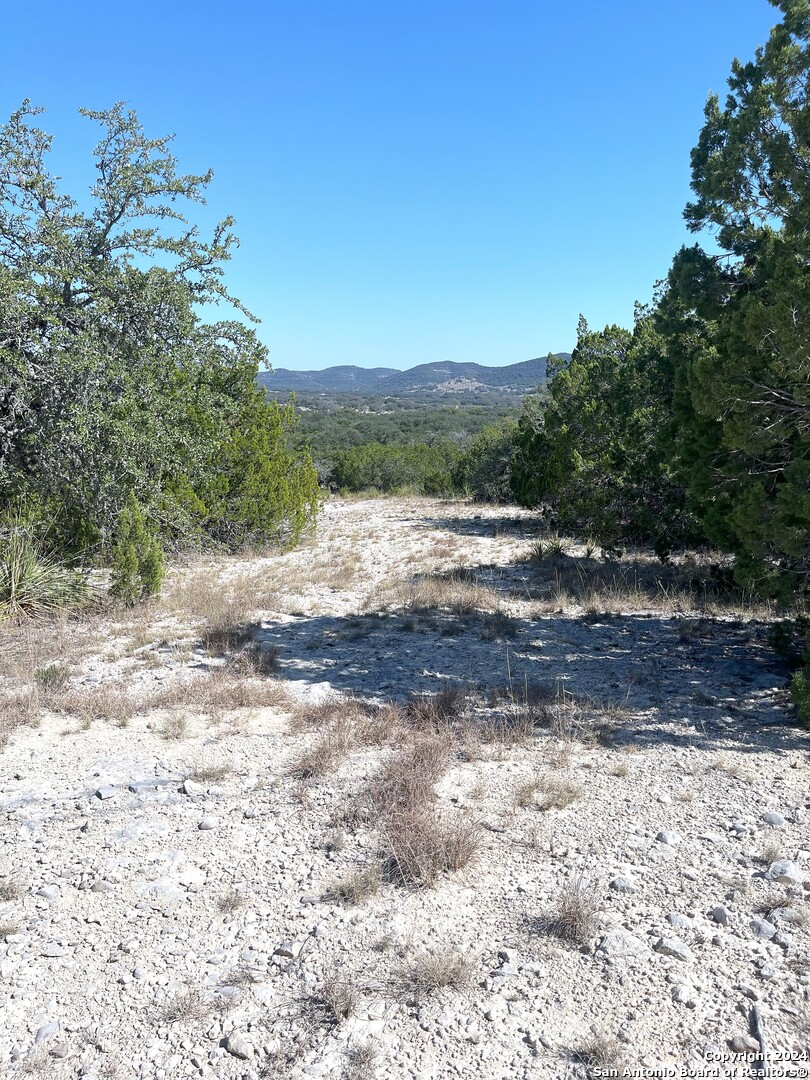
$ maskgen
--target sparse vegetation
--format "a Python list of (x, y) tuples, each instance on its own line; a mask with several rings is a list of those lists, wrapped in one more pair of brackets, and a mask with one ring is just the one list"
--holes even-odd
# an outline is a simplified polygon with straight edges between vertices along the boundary
[(151, 1010), (154, 1021), (160, 1024), (169, 1025), (182, 1024), (187, 1025), (201, 1022), (216, 1012), (216, 1005), (213, 999), (202, 992), (199, 988), (191, 986), (172, 996), (168, 1000), (154, 1005)]
[(588, 1078), (608, 1075), (610, 1070), (617, 1070), (617, 1075), (621, 1074), (624, 1062), (624, 1054), (620, 1043), (614, 1038), (604, 1031), (595, 1031), (578, 1043), (571, 1056), (573, 1061), (586, 1067)]
[(333, 717), (331, 723), (316, 736), (314, 742), (298, 758), (291, 768), (291, 775), (303, 780), (318, 778), (336, 769), (344, 761), (355, 742), (354, 724), (339, 714), (337, 718)]
[(328, 899), (337, 901), (350, 905), (360, 905), (378, 892), (382, 884), (382, 874), (379, 864), (372, 864), (367, 866), (357, 868), (330, 888), (326, 894)]
[(535, 798), (535, 802), (540, 810), (564, 809), (580, 798), (583, 791), (582, 786), (566, 778), (545, 777), (540, 780)]
[(10, 902), (19, 898), (23, 892), (23, 887), (18, 878), (9, 875), (7, 876), (0, 876), (0, 901), (5, 902)]
[(552, 809), (564, 809), (581, 797), (583, 788), (568, 778), (552, 776), (537, 776), (518, 785), (515, 797), (516, 805), (521, 808), (532, 808), (544, 811)]
[(410, 960), (405, 973), (406, 981), (416, 995), (420, 997), (445, 988), (462, 989), (470, 985), (476, 966), (476, 961), (472, 956), (451, 945), (446, 945), (419, 952)]
[(386, 875), (395, 883), (425, 887), (433, 886), (441, 874), (462, 869), (474, 859), (479, 847), (481, 835), (480, 827), (470, 818), (462, 817), (445, 820), (439, 819), (431, 806), (425, 807), (412, 807), (388, 815), (383, 824), (383, 848)]
[(596, 932), (598, 926), (597, 917), (600, 905), (596, 890), (581, 874), (567, 881), (560, 892), (554, 912), (544, 923), (547, 929), (562, 940), (570, 944), (580, 946), (587, 944)]
[(47, 694), (60, 692), (66, 688), (70, 678), (70, 668), (66, 665), (58, 663), (53, 663), (34, 671), (34, 680), (37, 686)]
[(217, 908), (221, 914), (232, 914), (244, 907), (246, 903), (246, 898), (242, 893), (233, 888), (229, 888), (217, 901)]
[(369, 1080), (374, 1074), (381, 1055), (378, 1047), (372, 1042), (366, 1042), (350, 1049), (348, 1056), (348, 1069), (347, 1080)]
[(342, 975), (336, 968), (329, 967), (324, 971), (312, 999), (312, 1003), (323, 1019), (329, 1026), (336, 1025), (356, 1014), (360, 1001), (360, 991), (353, 978)]

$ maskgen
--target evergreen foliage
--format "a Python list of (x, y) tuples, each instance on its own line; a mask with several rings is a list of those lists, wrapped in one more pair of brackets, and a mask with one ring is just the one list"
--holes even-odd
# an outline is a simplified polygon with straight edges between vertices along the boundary
[(510, 482), (511, 478), (515, 435), (518, 424), (511, 420), (503, 423), (488, 425), (470, 442), (453, 469), (453, 481), (458, 489), (475, 499), (482, 502), (503, 503), (511, 501), (512, 495)]
[(810, 729), (810, 644), (803, 655), (803, 666), (793, 677), (791, 684), (791, 691), (799, 719)]
[(46, 166), (52, 139), (33, 123), (39, 111), (25, 102), (0, 130), (0, 503), (26, 506), (38, 521), (43, 539), (56, 551), (109, 557), (122, 511), (132, 494), (163, 545), (225, 543), (230, 547), (269, 540), (293, 541), (314, 518), (318, 503), (317, 481), (306, 448), (295, 454), (286, 451), (286, 436), (294, 422), (293, 409), (267, 403), (256, 387), (256, 375), (267, 354), (252, 329), (237, 321), (203, 323), (198, 306), (225, 301), (250, 316), (223, 284), (224, 267), (236, 242), (227, 217), (205, 242), (180, 213), (183, 202), (202, 202), (211, 175), (180, 175), (167, 138), (147, 139), (134, 113), (119, 104), (104, 112), (82, 111), (103, 130), (94, 154), (97, 176), (88, 207), (62, 192)]
[[(692, 155), (692, 188), (696, 196), (685, 212), (691, 230), (713, 229), (723, 254), (713, 257), (698, 246), (680, 251), (673, 264), (661, 316), (675, 377), (675, 444), (690, 498), (710, 537), (736, 554), (736, 577), (762, 593), (802, 604), (810, 597), (810, 210), (810, 4), (805, 0), (774, 0), (784, 17), (750, 63), (734, 61), (724, 106), (714, 94), (707, 102), (703, 129)], [(805, 668), (794, 676), (793, 691), (801, 717), (810, 719), (810, 655), (805, 654)]]
[(452, 470), (460, 454), (453, 444), (439, 441), (429, 446), (423, 443), (404, 445), (390, 445), (369, 442), (337, 453), (333, 469), (334, 482), (339, 489), (350, 491), (375, 491), (388, 494), (401, 493), (443, 496), (453, 493)]
[(594, 332), (581, 317), (577, 343), (570, 364), (554, 368), (545, 402), (529, 401), (518, 424), (512, 486), (518, 500), (529, 507), (549, 503), (563, 528), (584, 530), (608, 550), (626, 542), (651, 542), (662, 555), (693, 533), (693, 523), (683, 510), (683, 496), (660, 435), (668, 428), (671, 405), (671, 388), (661, 356), (662, 347), (649, 310), (639, 308), (633, 333), (614, 325)]
[(112, 566), (111, 595), (129, 605), (158, 593), (165, 573), (165, 565), (163, 551), (157, 536), (148, 527), (143, 513), (134, 494), (130, 492), (126, 503), (119, 516), (112, 554)]

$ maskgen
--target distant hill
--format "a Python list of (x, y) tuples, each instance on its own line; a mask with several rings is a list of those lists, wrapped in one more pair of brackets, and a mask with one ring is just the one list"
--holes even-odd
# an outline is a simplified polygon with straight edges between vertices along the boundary
[[(405, 371), (387, 368), (365, 368), (349, 365), (334, 366), (318, 371), (296, 371), (282, 368), (259, 374), (259, 382), (271, 392), (345, 393), (383, 395), (483, 393), (490, 391), (520, 395), (533, 391), (546, 380), (546, 356), (500, 367), (460, 362), (438, 362), (419, 365)], [(565, 359), (570, 359), (570, 353), (554, 354)]]

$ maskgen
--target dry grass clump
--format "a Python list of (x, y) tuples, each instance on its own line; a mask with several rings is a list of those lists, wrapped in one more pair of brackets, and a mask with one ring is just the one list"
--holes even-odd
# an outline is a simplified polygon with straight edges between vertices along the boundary
[(756, 860), (769, 866), (784, 857), (783, 849), (777, 841), (771, 840), (765, 843), (761, 851), (756, 857)]
[(353, 700), (330, 696), (324, 700), (316, 702), (296, 702), (288, 725), (290, 731), (295, 733), (318, 732), (331, 723), (337, 714), (346, 711), (347, 703), (353, 717), (355, 712)]
[(74, 717), (85, 727), (96, 720), (109, 721), (120, 727), (125, 727), (139, 710), (139, 702), (134, 696), (116, 686), (107, 684), (92, 686), (78, 686), (56, 697), (50, 696), (47, 706), (54, 711)]
[(214, 562), (207, 566), (189, 570), (178, 570), (170, 574), (157, 605), (159, 611), (191, 621), (204, 620), (207, 628), (214, 632), (219, 628), (244, 625), (252, 619), (256, 611), (271, 609), (276, 599), (272, 589), (268, 590), (268, 574), (264, 572), (223, 573), (224, 568), (230, 569), (232, 562)]
[(481, 621), (480, 638), (485, 641), (501, 641), (516, 637), (520, 628), (520, 620), (498, 611), (494, 613), (485, 615)]
[(215, 1009), (214, 1001), (196, 987), (189, 987), (183, 992), (177, 993), (167, 1001), (154, 1006), (152, 1010), (152, 1018), (154, 1022), (163, 1025), (172, 1025), (178, 1023), (188, 1024), (201, 1021), (211, 1016)]
[(359, 988), (353, 980), (342, 976), (336, 967), (329, 967), (324, 970), (321, 980), (312, 997), (311, 1002), (321, 1019), (331, 1026), (338, 1024), (356, 1014), (360, 1003), (360, 995)]
[(242, 893), (231, 887), (221, 896), (217, 902), (218, 911), (222, 914), (231, 914), (240, 909), (246, 904), (246, 900)]
[(759, 899), (752, 909), (755, 913), (764, 915), (768, 919), (772, 921), (772, 916), (779, 912), (781, 920), (795, 926), (802, 927), (810, 924), (810, 911), (804, 899), (801, 888), (794, 888), (787, 886), (781, 889), (772, 890)]
[(380, 890), (382, 883), (382, 875), (381, 868), (376, 863), (368, 866), (357, 868), (327, 891), (325, 898), (332, 901), (342, 902), (348, 905), (360, 905)]
[(332, 727), (352, 728), (354, 741), (357, 745), (385, 745), (393, 739), (401, 725), (402, 713), (394, 703), (377, 704), (350, 697), (334, 696), (318, 703), (306, 704), (296, 703), (289, 725), (291, 732), (315, 732), (322, 733)]
[(774, 606), (728, 584), (726, 568), (715, 558), (688, 553), (664, 565), (651, 554), (634, 552), (611, 560), (565, 556), (564, 550), (556, 551), (556, 541), (543, 545), (543, 554), (535, 573), (530, 595), (539, 600), (538, 614), (577, 606), (590, 614), (621, 614), (630, 611), (663, 611), (673, 615), (698, 611), (709, 615), (726, 614), (766, 618), (773, 614)]
[(28, 688), (15, 688), (6, 691), (0, 695), (0, 749), (6, 743), (16, 729), (22, 725), (36, 723), (42, 711), (42, 697), (36, 689)]
[(235, 771), (234, 765), (228, 761), (215, 764), (197, 765), (189, 774), (189, 778), (200, 783), (214, 783), (219, 782), (233, 775)]
[(495, 707), (500, 702), (506, 703), (501, 716), (501, 723), (504, 729), (529, 735), (537, 728), (548, 728), (552, 726), (554, 715), (554, 707), (558, 698), (558, 689), (549, 687), (545, 684), (524, 680), (523, 684), (510, 682), (506, 687), (492, 690), (491, 703)]
[(248, 621), (238, 621), (240, 615), (244, 614), (241, 608), (238, 612), (227, 611), (221, 616), (211, 621), (204, 629), (202, 635), (202, 642), (206, 651), (216, 654), (227, 654), (242, 648), (251, 642), (256, 628), (255, 624)]
[(20, 928), (19, 923), (9, 922), (0, 922), (0, 940), (5, 940), (6, 938), (19, 932)]
[(53, 664), (73, 664), (96, 642), (97, 623), (89, 617), (60, 615), (49, 619), (15, 625), (0, 622), (0, 676), (28, 682), (32, 673)]
[(384, 818), (417, 808), (432, 806), (436, 799), (434, 787), (445, 770), (451, 745), (447, 736), (421, 737), (394, 756), (372, 782), (369, 791), (371, 801), (378, 814)]
[(472, 571), (460, 568), (447, 573), (435, 573), (391, 583), (387, 582), (372, 593), (367, 602), (367, 610), (401, 610), (413, 614), (427, 614), (438, 611), (458, 616), (500, 612), (502, 608), (502, 599), (497, 592), (478, 583)]
[(598, 927), (597, 915), (600, 908), (598, 897), (590, 884), (585, 881), (582, 874), (566, 882), (558, 899), (555, 910), (551, 917), (544, 921), (545, 928), (564, 941), (579, 946), (587, 944), (597, 931)]
[(402, 728), (403, 720), (402, 710), (395, 703), (385, 703), (380, 705), (368, 705), (363, 708), (355, 721), (356, 742), (360, 745), (385, 746), (398, 737)]
[(433, 992), (447, 988), (463, 989), (471, 983), (476, 966), (476, 960), (452, 945), (446, 945), (431, 951), (423, 951), (414, 956), (405, 971), (405, 979), (418, 998)]
[(272, 676), (278, 674), (281, 649), (276, 645), (264, 646), (255, 641), (250, 641), (247, 645), (230, 657), (228, 664), (230, 670), (236, 674), (250, 676)]
[(373, 1042), (367, 1042), (349, 1049), (348, 1054), (346, 1080), (367, 1080), (374, 1075), (381, 1056), (378, 1048)]
[(395, 884), (431, 887), (443, 873), (460, 870), (469, 864), (478, 852), (481, 836), (481, 826), (468, 817), (462, 817), (447, 821), (438, 818), (433, 807), (405, 809), (388, 817), (383, 826), (383, 839), (386, 877)]
[(370, 785), (366, 793), (381, 828), (385, 877), (396, 883), (430, 887), (443, 872), (461, 869), (473, 859), (478, 849), (481, 836), (480, 826), (465, 816), (446, 820), (437, 816), (435, 785), (445, 770), (451, 744), (447, 734), (420, 737), (395, 755)]
[(242, 961), (235, 967), (224, 973), (220, 981), (220, 985), (228, 987), (243, 988), (259, 984), (263, 981), (262, 973), (255, 967), (244, 961)]
[(185, 737), (188, 732), (188, 718), (178, 713), (171, 713), (162, 720), (160, 727), (160, 735), (167, 741), (179, 740)]
[(303, 780), (316, 778), (335, 770), (345, 759), (355, 744), (355, 731), (352, 722), (339, 716), (317, 735), (313, 744), (302, 753), (290, 768), (290, 775)]
[(21, 897), (24, 891), (23, 887), (19, 880), (9, 875), (0, 877), (0, 901), (5, 902), (10, 902)]
[(624, 1066), (623, 1049), (618, 1041), (607, 1033), (602, 1031), (593, 1031), (590, 1035), (579, 1043), (572, 1052), (571, 1057), (573, 1062), (585, 1066), (588, 1078), (608, 1075), (615, 1069), (614, 1075), (620, 1075)]
[(262, 680), (236, 676), (226, 665), (189, 679), (179, 680), (144, 699), (143, 710), (195, 708), (202, 712), (223, 711), (284, 705), (288, 699), (287, 689), (281, 681), (269, 679)]
[(538, 776), (520, 785), (516, 792), (516, 804), (522, 808), (533, 808), (545, 811), (552, 809), (564, 809), (580, 798), (583, 793), (582, 787), (568, 778), (549, 776)]
[(435, 694), (411, 698), (404, 710), (405, 721), (412, 727), (419, 731), (440, 732), (464, 719), (469, 699), (468, 689), (457, 683), (449, 683)]

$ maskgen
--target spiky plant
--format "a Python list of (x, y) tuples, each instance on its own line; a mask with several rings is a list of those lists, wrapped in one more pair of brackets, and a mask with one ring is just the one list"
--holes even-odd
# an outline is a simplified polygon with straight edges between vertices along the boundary
[(17, 526), (10, 529), (7, 535), (0, 540), (0, 621), (42, 617), (63, 609), (74, 607), (88, 598), (88, 587), (85, 575), (66, 566), (54, 557), (43, 553), (25, 528)]

